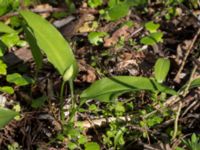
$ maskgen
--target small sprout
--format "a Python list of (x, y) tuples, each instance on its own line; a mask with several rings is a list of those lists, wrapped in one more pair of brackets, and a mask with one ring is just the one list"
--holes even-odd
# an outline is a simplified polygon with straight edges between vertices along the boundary
[(103, 42), (103, 37), (107, 36), (107, 33), (105, 32), (90, 32), (88, 36), (88, 39), (90, 43), (96, 45), (100, 45), (98, 44)]
[(88, 5), (93, 8), (95, 8), (102, 5), (103, 4), (103, 0), (88, 0)]
[(149, 21), (151, 22), (147, 22), (145, 25), (145, 28), (151, 33), (157, 32), (157, 31), (160, 26), (160, 24), (156, 24), (152, 21)]
[(155, 33), (151, 33), (150, 35), (143, 37), (140, 41), (142, 44), (147, 45), (154, 45), (159, 42), (163, 42), (163, 41), (162, 37), (163, 39), (163, 33), (161, 32), (153, 32)]

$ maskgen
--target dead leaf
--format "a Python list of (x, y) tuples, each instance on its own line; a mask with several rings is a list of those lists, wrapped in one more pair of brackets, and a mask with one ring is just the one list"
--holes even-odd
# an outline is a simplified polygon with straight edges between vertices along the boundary
[(105, 47), (109, 47), (114, 45), (117, 44), (118, 40), (119, 42), (120, 37), (122, 37), (122, 36), (126, 38), (127, 37), (130, 35), (129, 29), (131, 29), (126, 25), (122, 27), (115, 31), (110, 38), (108, 38), (104, 39), (105, 43), (104, 44)]

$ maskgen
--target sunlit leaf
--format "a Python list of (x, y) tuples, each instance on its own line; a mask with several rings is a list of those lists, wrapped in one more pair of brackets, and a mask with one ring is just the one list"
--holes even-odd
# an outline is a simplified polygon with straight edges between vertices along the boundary
[(156, 24), (152, 21), (148, 22), (145, 24), (145, 27), (148, 31), (152, 33), (157, 31), (157, 30), (160, 26), (160, 24)]
[(20, 41), (20, 37), (19, 39), (18, 33), (14, 32), (16, 33), (8, 33), (2, 36), (1, 37), (1, 41), (9, 48), (13, 47), (13, 46), (18, 44)]
[(8, 86), (2, 86), (1, 88), (0, 86), (0, 91), (4, 93), (11, 94), (15, 93), (14, 92), (14, 89), (12, 87)]
[(13, 33), (17, 32), (10, 27), (4, 23), (2, 22), (0, 22), (0, 33)]
[(89, 142), (85, 144), (85, 150), (100, 150), (100, 146), (95, 142)]
[(6, 77), (7, 82), (13, 83), (19, 86), (22, 86), (34, 83), (34, 80), (32, 78), (25, 76), (23, 76), (17, 73), (12, 73), (14, 74), (10, 74), (6, 76)]
[(88, 3), (90, 7), (94, 8), (99, 6), (103, 4), (103, 0), (88, 0)]
[(120, 4), (114, 5), (113, 7), (109, 8), (107, 12), (107, 16), (106, 19), (112, 21), (114, 21), (126, 16), (128, 14), (129, 10), (129, 5), (125, 4), (127, 3), (122, 3)]
[(113, 96), (124, 93), (124, 92), (137, 91), (143, 90), (154, 91), (158, 91), (173, 95), (177, 93), (173, 90), (160, 84), (155, 81), (148, 78), (142, 77), (122, 76), (116, 76), (114, 77), (108, 78), (104, 78), (93, 83), (90, 87), (83, 91), (83, 93), (79, 96), (83, 99), (90, 99), (92, 98), (107, 102), (112, 99)]
[(18, 113), (14, 111), (8, 109), (0, 108), (0, 128), (2, 128), (6, 125), (13, 119), (14, 119), (15, 116), (19, 114)]
[(98, 44), (103, 42), (103, 37), (107, 35), (107, 33), (105, 32), (91, 32), (88, 34), (88, 38), (91, 44), (98, 45), (100, 45)]
[(73, 76), (74, 78), (77, 72), (77, 66), (75, 58), (71, 49), (68, 43), (56, 28), (47, 21), (40, 16), (36, 14), (29, 11), (21, 11), (20, 13), (21, 15), (25, 20), (27, 24), (31, 29), (34, 36), (40, 49), (42, 49), (47, 56), (48, 59), (54, 66), (58, 70), (61, 75), (64, 75), (65, 72), (72, 64), (74, 68), (74, 72)]
[(150, 35), (144, 37), (139, 41), (143, 44), (148, 45), (153, 45), (159, 42), (162, 42), (163, 41), (162, 36), (163, 38), (163, 33), (161, 32), (153, 32), (155, 33), (151, 33)]
[(0, 75), (6, 75), (7, 73), (7, 66), (1, 59), (0, 61)]
[(156, 80), (160, 83), (164, 82), (168, 74), (170, 67), (170, 63), (169, 59), (161, 58), (159, 58), (156, 62), (155, 66), (154, 67), (155, 76)]

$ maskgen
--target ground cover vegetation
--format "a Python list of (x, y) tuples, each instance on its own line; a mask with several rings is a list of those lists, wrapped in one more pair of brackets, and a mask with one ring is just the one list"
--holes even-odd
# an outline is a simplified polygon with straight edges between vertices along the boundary
[(75, 149), (98, 150), (103, 149), (118, 150), (122, 149), (149, 150), (200, 150), (200, 144), (200, 89), (200, 76), (199, 72), (200, 58), (200, 2), (196, 0), (78, 0), (0, 0), (0, 137), (0, 149), (17, 150), (56, 150)]

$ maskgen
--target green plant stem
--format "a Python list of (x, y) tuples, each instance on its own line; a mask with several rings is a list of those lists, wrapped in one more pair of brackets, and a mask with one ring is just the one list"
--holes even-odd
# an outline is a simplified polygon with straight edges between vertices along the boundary
[(65, 119), (64, 112), (63, 108), (64, 106), (64, 91), (65, 83), (67, 82), (63, 81), (62, 82), (60, 93), (60, 105), (61, 115), (60, 113), (61, 117), (61, 121), (64, 122), (64, 117)]
[(71, 98), (71, 107), (70, 114), (71, 112), (70, 116), (69, 121), (72, 121), (74, 117), (76, 111), (75, 104), (74, 88), (73, 80), (71, 78), (69, 81), (70, 90)]

